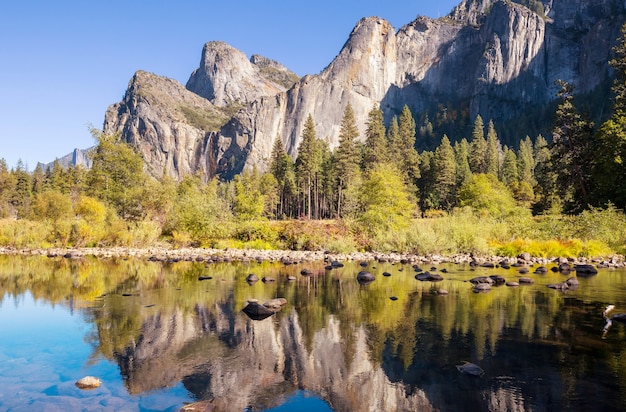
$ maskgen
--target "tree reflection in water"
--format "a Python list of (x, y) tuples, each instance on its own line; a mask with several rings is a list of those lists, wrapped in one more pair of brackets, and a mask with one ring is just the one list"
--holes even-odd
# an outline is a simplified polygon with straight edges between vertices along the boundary
[[(515, 281), (517, 271), (500, 269), (479, 269), (449, 265), (442, 282), (419, 282), (409, 265), (383, 263), (368, 267), (377, 280), (364, 287), (355, 280), (360, 268), (355, 262), (326, 272), (323, 262), (285, 266), (276, 262), (213, 264), (185, 262), (170, 264), (132, 260), (73, 260), (0, 257), (0, 296), (18, 296), (28, 291), (37, 299), (78, 309), (96, 326), (90, 339), (95, 353), (116, 362), (129, 394), (140, 394), (182, 382), (197, 400), (211, 400), (214, 410), (261, 410), (279, 406), (298, 390), (309, 391), (338, 411), (383, 410), (622, 410), (626, 408), (626, 335), (623, 324), (615, 324), (601, 339), (605, 321), (601, 312), (609, 303), (626, 312), (626, 271), (602, 270), (597, 276), (581, 278), (579, 289), (563, 293), (545, 286), (565, 280), (559, 273), (532, 275), (536, 284), (514, 288), (499, 286), (486, 293), (472, 293), (470, 277), (498, 274)], [(261, 302), (283, 296), (288, 304), (269, 318), (256, 322), (241, 312), (250, 298)], [(475, 363), (486, 372), (480, 377), (461, 374), (455, 366), (465, 361)], [(277, 281), (248, 284), (244, 279), (251, 273)], [(313, 275), (299, 275), (304, 268), (312, 270)], [(446, 288), (448, 296), (435, 293)], [(288, 281), (287, 276), (297, 276), (297, 281)]]

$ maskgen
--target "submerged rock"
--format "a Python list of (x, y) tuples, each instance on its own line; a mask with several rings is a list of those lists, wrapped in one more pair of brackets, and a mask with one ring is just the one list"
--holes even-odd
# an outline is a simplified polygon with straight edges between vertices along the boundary
[(479, 283), (475, 285), (474, 284), (473, 291), (476, 292), (487, 292), (491, 290), (491, 284), (487, 283)]
[(77, 381), (75, 384), (79, 389), (94, 389), (100, 387), (102, 383), (101, 380), (95, 377), (91, 376), (86, 376)]

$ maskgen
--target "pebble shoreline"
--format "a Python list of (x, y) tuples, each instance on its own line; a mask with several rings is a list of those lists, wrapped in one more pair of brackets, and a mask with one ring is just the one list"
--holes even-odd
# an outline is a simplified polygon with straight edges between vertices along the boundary
[(566, 262), (577, 264), (595, 264), (602, 267), (626, 267), (625, 258), (621, 255), (616, 255), (609, 257), (587, 258), (549, 258), (535, 257), (525, 254), (513, 257), (494, 256), (486, 257), (477, 257), (467, 254), (459, 254), (448, 256), (434, 254), (425, 256), (401, 253), (359, 252), (344, 254), (329, 253), (322, 251), (257, 250), (245, 249), (217, 249), (189, 248), (171, 249), (163, 247), (137, 248), (114, 247), (110, 248), (51, 248), (19, 249), (7, 247), (0, 247), (0, 255), (61, 257), (77, 259), (89, 256), (106, 259), (126, 259), (131, 258), (165, 262), (188, 261), (223, 262), (279, 261), (289, 263), (320, 261), (368, 261), (413, 263), (425, 263), (486, 264), (515, 263), (521, 260), (527, 264), (543, 264)]

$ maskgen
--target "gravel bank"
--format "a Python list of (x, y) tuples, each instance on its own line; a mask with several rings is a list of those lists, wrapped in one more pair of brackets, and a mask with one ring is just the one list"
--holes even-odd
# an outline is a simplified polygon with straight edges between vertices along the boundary
[(311, 261), (368, 261), (413, 263), (448, 263), (488, 265), (517, 264), (539, 264), (543, 265), (553, 263), (568, 262), (572, 264), (594, 264), (600, 267), (625, 267), (625, 257), (620, 255), (598, 258), (547, 258), (535, 257), (525, 254), (514, 257), (493, 256), (489, 257), (476, 257), (466, 254), (459, 254), (450, 256), (434, 255), (422, 256), (411, 254), (367, 252), (358, 252), (347, 254), (333, 254), (320, 251), (253, 250), (231, 249), (214, 249), (192, 248), (171, 249), (159, 247), (147, 248), (60, 248), (38, 249), (19, 249), (0, 247), (0, 254), (5, 255), (61, 257), (66, 258), (79, 258), (91, 256), (98, 258), (132, 258), (166, 262), (189, 261), (221, 262), (238, 261), (242, 262), (257, 261), (279, 261), (287, 263), (293, 263)]

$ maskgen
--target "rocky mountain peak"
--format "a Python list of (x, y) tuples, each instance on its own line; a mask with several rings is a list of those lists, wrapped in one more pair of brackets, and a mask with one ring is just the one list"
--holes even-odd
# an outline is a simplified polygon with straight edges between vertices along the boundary
[(224, 110), (213, 105), (207, 100), (188, 90), (175, 80), (138, 70), (132, 78), (122, 101), (112, 105), (107, 109), (103, 129), (106, 134), (121, 132), (123, 139), (137, 148), (143, 157), (151, 174), (158, 177), (162, 176), (165, 171), (177, 179), (181, 179), (186, 175), (200, 171), (207, 176), (216, 172), (214, 149), (209, 131), (218, 130), (230, 117)]
[(299, 77), (278, 63), (259, 56), (249, 60), (244, 53), (223, 42), (213, 41), (204, 45), (199, 68), (192, 73), (186, 85), (187, 89), (207, 99), (216, 106), (225, 107), (235, 105), (244, 105), (264, 96), (272, 96), (288, 89)]
[(481, 23), (482, 19), (487, 13), (492, 4), (499, 0), (462, 0), (452, 11), (449, 16), (451, 19), (470, 25), (478, 25)]

